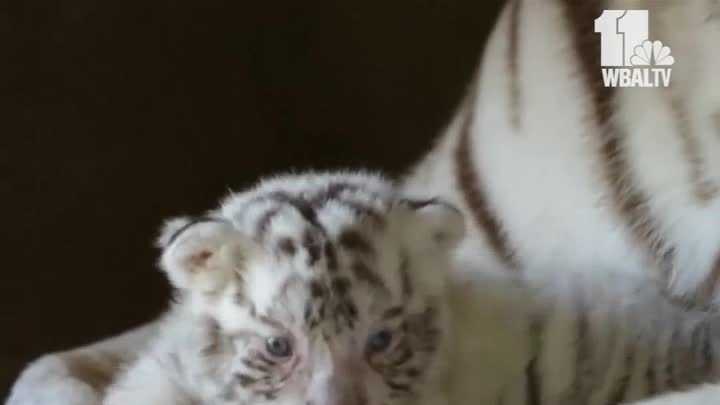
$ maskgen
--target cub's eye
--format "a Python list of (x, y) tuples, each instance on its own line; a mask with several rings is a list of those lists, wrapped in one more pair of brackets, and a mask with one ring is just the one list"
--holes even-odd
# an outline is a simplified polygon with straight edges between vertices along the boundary
[(267, 339), (265, 343), (266, 351), (273, 356), (280, 358), (286, 358), (291, 356), (293, 352), (291, 342), (289, 338), (280, 336), (282, 337), (271, 337)]
[(381, 330), (369, 336), (367, 342), (367, 348), (370, 352), (377, 353), (381, 352), (387, 349), (392, 341), (393, 336), (391, 332), (387, 330)]

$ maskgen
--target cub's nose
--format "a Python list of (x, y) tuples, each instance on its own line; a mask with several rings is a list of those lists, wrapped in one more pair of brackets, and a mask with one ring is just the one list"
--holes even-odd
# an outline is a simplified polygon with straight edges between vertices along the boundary
[(350, 369), (342, 368), (337, 368), (332, 372), (314, 380), (309, 389), (307, 403), (313, 405), (368, 405), (368, 398), (365, 386), (363, 383), (362, 373), (352, 373)]
[(342, 383), (338, 381), (334, 381), (329, 388), (328, 402), (322, 405), (367, 405), (367, 396), (365, 395), (364, 388), (359, 384), (349, 381)]

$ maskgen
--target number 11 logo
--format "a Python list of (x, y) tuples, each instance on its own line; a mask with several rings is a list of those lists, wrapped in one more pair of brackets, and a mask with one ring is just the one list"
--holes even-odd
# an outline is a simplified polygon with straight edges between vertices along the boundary
[[(601, 63), (604, 81), (607, 87), (665, 87), (669, 85), (671, 69), (668, 67), (674, 64), (674, 59), (668, 46), (663, 45), (661, 41), (649, 41), (648, 36), (649, 28), (648, 24), (649, 18), (649, 10), (605, 10), (594, 22), (594, 32), (600, 34), (601, 48)], [(653, 69), (649, 66), (658, 66)]]

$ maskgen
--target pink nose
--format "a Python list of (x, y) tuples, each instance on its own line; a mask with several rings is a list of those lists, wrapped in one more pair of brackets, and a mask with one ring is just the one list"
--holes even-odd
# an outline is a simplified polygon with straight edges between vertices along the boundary
[(366, 395), (360, 386), (356, 384), (333, 384), (329, 389), (327, 400), (327, 403), (322, 405), (367, 405), (367, 400)]
[(366, 386), (366, 375), (363, 367), (364, 361), (337, 348), (332, 342), (327, 346), (318, 348), (314, 358), (314, 370), (308, 390), (308, 403), (314, 405), (369, 405), (368, 392)]

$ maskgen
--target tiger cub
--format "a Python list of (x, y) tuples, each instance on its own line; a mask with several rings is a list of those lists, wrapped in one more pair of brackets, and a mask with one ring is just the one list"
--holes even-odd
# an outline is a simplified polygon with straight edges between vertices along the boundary
[(418, 399), (427, 404), (444, 405), (444, 376), (447, 363), (449, 321), (445, 290), (450, 248), (463, 236), (462, 218), (454, 208), (439, 202), (402, 199), (390, 184), (375, 176), (360, 174), (285, 176), (263, 182), (252, 190), (229, 197), (219, 209), (198, 220), (180, 219), (168, 222), (160, 238), (161, 266), (178, 293), (170, 313), (159, 323), (159, 332), (139, 357), (110, 387), (103, 402), (107, 405), (148, 404), (291, 404), (340, 405), (399, 404)]

